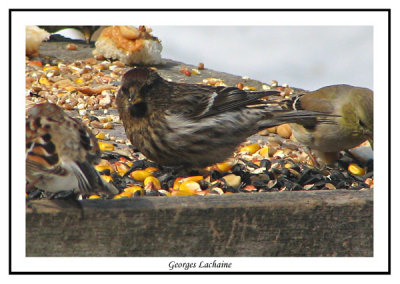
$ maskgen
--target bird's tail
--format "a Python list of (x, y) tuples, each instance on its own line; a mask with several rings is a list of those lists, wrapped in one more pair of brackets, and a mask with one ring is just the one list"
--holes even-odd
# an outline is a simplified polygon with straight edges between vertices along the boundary
[(271, 112), (267, 113), (265, 119), (258, 122), (259, 126), (259, 129), (263, 129), (272, 127), (280, 125), (286, 123), (295, 123), (300, 124), (306, 127), (311, 127), (319, 123), (336, 124), (333, 118), (338, 116), (337, 115), (333, 115), (321, 112), (304, 110), (278, 110)]

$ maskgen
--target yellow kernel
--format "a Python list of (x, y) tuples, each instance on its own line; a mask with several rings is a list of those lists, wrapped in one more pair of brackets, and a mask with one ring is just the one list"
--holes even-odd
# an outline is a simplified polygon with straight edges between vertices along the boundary
[(133, 195), (133, 193), (131, 192), (126, 192), (124, 191), (114, 196), (113, 199), (127, 198), (131, 198)]
[(250, 154), (254, 154), (256, 152), (261, 148), (260, 145), (256, 144), (251, 144), (246, 146), (245, 146), (240, 149), (240, 152), (246, 152)]
[(161, 189), (161, 185), (159, 180), (155, 177), (151, 176), (149, 176), (145, 178), (144, 182), (144, 186), (147, 187), (151, 187), (151, 189), (155, 189), (157, 190)]
[(105, 170), (110, 170), (110, 172), (113, 172), (113, 170), (111, 166), (109, 165), (96, 165), (95, 168), (98, 172), (103, 172)]
[(244, 90), (256, 91), (257, 89), (255, 87), (251, 86), (244, 86), (243, 89)]
[(97, 139), (105, 139), (105, 133), (101, 132), (99, 132), (96, 136)]
[(368, 178), (363, 182), (365, 183), (370, 187), (372, 187), (374, 184), (374, 180), (372, 178)]
[(152, 173), (156, 171), (159, 171), (159, 169), (154, 167), (149, 167), (145, 169), (144, 170), (150, 173)]
[(100, 199), (102, 198), (98, 195), (94, 194), (95, 195), (91, 195), (87, 198), (90, 199)]
[(189, 176), (191, 177), (187, 177), (183, 179), (182, 178), (182, 183), (186, 182), (187, 181), (192, 181), (197, 182), (204, 179), (204, 177), (202, 176)]
[(75, 83), (83, 83), (84, 82), (82, 78), (78, 77), (80, 78), (76, 78), (75, 81)]
[(216, 165), (217, 169), (221, 172), (225, 172), (229, 171), (233, 167), (233, 163), (229, 162), (224, 162), (220, 163), (217, 163)]
[(75, 87), (71, 86), (68, 86), (64, 87), (65, 90), (69, 92), (75, 91), (77, 89)]
[(116, 170), (120, 176), (124, 176), (124, 174), (128, 171), (130, 167), (125, 164), (120, 162), (117, 162), (114, 164), (116, 168)]
[(53, 70), (58, 70), (60, 69), (56, 66), (44, 66), (42, 70), (44, 71)]
[(111, 122), (107, 122), (103, 124), (102, 127), (104, 129), (113, 129), (114, 128), (112, 123)]
[(194, 194), (199, 191), (201, 191), (201, 187), (200, 187), (199, 183), (194, 181), (189, 180), (184, 182), (180, 185), (179, 190), (180, 191), (186, 192)]
[(152, 174), (144, 170), (136, 170), (134, 171), (129, 175), (133, 178), (138, 181), (143, 181)]
[(51, 85), (50, 84), (50, 82), (44, 77), (43, 77), (39, 79), (39, 83), (42, 84), (46, 85), (47, 86)]
[(240, 185), (241, 183), (241, 177), (234, 174), (229, 174), (223, 177), (223, 178), (228, 186), (236, 187)]
[(113, 151), (114, 149), (114, 145), (110, 143), (102, 142), (98, 142), (100, 150), (103, 151)]
[(199, 70), (198, 69), (194, 69), (194, 67), (191, 71), (192, 74), (195, 75), (200, 75), (201, 74)]
[(356, 175), (365, 175), (366, 172), (365, 169), (361, 168), (361, 167), (354, 163), (351, 163), (348, 167), (348, 171), (353, 174)]
[(135, 194), (135, 192), (139, 191), (141, 196), (142, 195), (144, 194), (144, 190), (141, 186), (137, 185), (133, 185), (133, 186), (128, 187), (124, 189), (124, 192), (131, 192), (129, 193)]
[(174, 190), (179, 190), (180, 185), (181, 185), (184, 178), (182, 177), (177, 177), (174, 182), (173, 187)]
[(259, 154), (264, 157), (267, 158), (269, 157), (269, 147), (267, 146), (265, 147), (261, 149), (260, 148)]
[(113, 178), (111, 176), (107, 175), (101, 175), (102, 178), (107, 182), (113, 181)]

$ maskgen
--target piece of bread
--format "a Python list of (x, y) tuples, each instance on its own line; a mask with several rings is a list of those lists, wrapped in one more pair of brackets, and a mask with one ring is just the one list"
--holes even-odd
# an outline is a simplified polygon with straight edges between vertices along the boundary
[(29, 56), (38, 56), (39, 54), (39, 49), (42, 42), (49, 39), (50, 35), (48, 32), (42, 29), (37, 26), (26, 26), (26, 55)]
[(101, 55), (107, 58), (119, 60), (127, 64), (142, 64), (146, 65), (155, 64), (162, 64), (161, 56), (162, 46), (160, 40), (150, 34), (151, 29), (142, 25), (138, 28), (131, 26), (111, 26), (104, 29), (101, 33), (95, 44), (96, 48), (93, 52), (94, 55)]

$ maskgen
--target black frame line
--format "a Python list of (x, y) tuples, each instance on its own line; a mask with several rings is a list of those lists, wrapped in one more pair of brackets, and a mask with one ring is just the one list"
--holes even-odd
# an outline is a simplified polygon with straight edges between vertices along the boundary
[[(8, 271), (9, 275), (81, 275), (106, 275), (165, 274), (229, 274), (278, 275), (370, 275), (384, 275), (391, 274), (391, 106), (391, 9), (375, 9), (371, 8), (365, 9), (322, 9), (318, 8), (314, 9), (258, 9), (254, 8), (248, 9), (242, 9), (238, 8), (230, 9), (199, 9), (187, 8), (177, 9), (173, 8), (159, 9), (144, 8), (138, 9), (57, 9), (51, 8), (47, 9), (21, 9), (9, 9), (9, 71), (9, 121), (8, 125), (9, 139), (9, 198), (8, 202), (9, 208), (9, 269)], [(12, 75), (12, 28), (12, 12), (387, 12), (388, 16), (388, 140), (388, 209), (388, 271), (355, 271), (351, 272), (343, 271), (332, 271), (326, 272), (314, 271), (296, 271), (274, 272), (261, 271), (255, 272), (220, 271), (214, 272), (180, 271), (166, 272), (162, 271), (144, 272), (117, 272), (113, 271), (91, 272), (87, 271), (83, 272), (79, 271), (64, 272), (42, 271), (31, 272), (25, 271), (12, 271), (12, 249), (11, 200), (12, 176), (11, 172), (12, 168), (12, 133), (11, 129), (12, 105)]]

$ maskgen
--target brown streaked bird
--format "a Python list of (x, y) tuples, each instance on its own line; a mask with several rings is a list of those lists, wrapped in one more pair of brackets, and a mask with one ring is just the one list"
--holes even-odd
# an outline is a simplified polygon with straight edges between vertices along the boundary
[(303, 125), (292, 123), (291, 126), (294, 136), (298, 142), (314, 150), (317, 155), (324, 163), (329, 165), (334, 163), (338, 159), (340, 151), (352, 148), (369, 139), (372, 147), (373, 139), (373, 91), (369, 89), (342, 84), (324, 87), (315, 91), (300, 95), (293, 100), (292, 109), (301, 110), (325, 112), (329, 114), (334, 114), (339, 116), (331, 118), (336, 124), (326, 124), (314, 123)]
[[(306, 122), (310, 119), (314, 120), (322, 114), (314, 111), (295, 111), (283, 110), (277, 105), (261, 99), (268, 96), (279, 95), (279, 91), (247, 92), (234, 87), (218, 87), (194, 84), (182, 84), (168, 81), (161, 78), (157, 72), (147, 68), (137, 67), (124, 74), (116, 100), (120, 117), (123, 123), (127, 136), (133, 145), (148, 158), (162, 165), (190, 168), (203, 168), (214, 163), (222, 161), (231, 156), (237, 146), (247, 138), (262, 129), (289, 122), (294, 122), (300, 119)], [(329, 117), (324, 115), (317, 120), (329, 122)]]
[(54, 104), (50, 103), (42, 103), (35, 105), (28, 110), (28, 114), (26, 122), (26, 177), (30, 187), (34, 186), (45, 191), (53, 193), (64, 191), (71, 191), (85, 195), (102, 192), (108, 195), (117, 194), (118, 190), (111, 184), (104, 181), (92, 165), (100, 158), (100, 151), (97, 140), (85, 125), (77, 120), (68, 116), (61, 108)]

